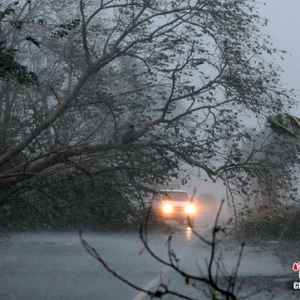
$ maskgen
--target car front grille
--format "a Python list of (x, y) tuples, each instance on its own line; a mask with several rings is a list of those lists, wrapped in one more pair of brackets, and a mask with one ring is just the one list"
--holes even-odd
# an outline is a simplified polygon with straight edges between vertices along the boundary
[(173, 207), (173, 211), (176, 212), (184, 212), (184, 210), (185, 212), (184, 207)]

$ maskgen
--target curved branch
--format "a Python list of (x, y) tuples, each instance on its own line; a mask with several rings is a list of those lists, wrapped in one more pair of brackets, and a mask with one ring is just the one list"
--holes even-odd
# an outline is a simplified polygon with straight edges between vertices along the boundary
[(91, 63), (91, 59), (89, 50), (87, 42), (87, 35), (86, 26), (87, 26), (85, 21), (84, 6), (83, 0), (80, 0), (80, 9), (82, 20), (82, 41), (85, 54), (87, 64), (90, 65)]

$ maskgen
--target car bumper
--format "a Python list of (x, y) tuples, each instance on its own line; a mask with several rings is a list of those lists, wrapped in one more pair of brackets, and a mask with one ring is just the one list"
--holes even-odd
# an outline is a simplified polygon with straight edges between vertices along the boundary
[(165, 220), (184, 220), (184, 221), (188, 219), (188, 217), (191, 219), (195, 216), (184, 213), (170, 213), (168, 214), (164, 213), (160, 213), (159, 212), (158, 217)]

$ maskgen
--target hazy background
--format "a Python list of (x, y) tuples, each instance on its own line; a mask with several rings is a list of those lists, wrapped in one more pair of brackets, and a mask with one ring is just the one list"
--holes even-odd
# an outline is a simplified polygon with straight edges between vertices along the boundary
[[(267, 27), (262, 28), (262, 32), (267, 35), (270, 35), (274, 47), (278, 49), (287, 51), (283, 61), (279, 56), (275, 59), (274, 63), (278, 64), (283, 70), (282, 77), (282, 82), (284, 86), (290, 89), (294, 89), (299, 96), (300, 92), (300, 0), (265, 0), (259, 4), (260, 9), (259, 13), (262, 18), (265, 18), (269, 20)], [(202, 180), (193, 175), (189, 183), (191, 188), (187, 188), (188, 192), (192, 194), (193, 187), (197, 187), (197, 193), (207, 193), (214, 194), (218, 200), (225, 196), (225, 189), (222, 183), (212, 183), (211, 180), (204, 176), (205, 174), (203, 170), (201, 173)], [(300, 108), (299, 101), (300, 97), (297, 97), (298, 102), (290, 113), (299, 117), (300, 117)], [(254, 119), (252, 124), (251, 120), (248, 125), (256, 126)], [(193, 173), (197, 174), (197, 170), (192, 170)], [(204, 181), (206, 178), (207, 182)]]
[[(300, 46), (299, 31), (300, 25), (300, 21), (299, 17), (300, 13), (300, 0), (265, 0), (266, 5), (261, 5), (260, 15), (268, 19), (270, 24), (264, 29), (271, 37), (276, 48), (288, 51), (284, 60), (278, 59), (277, 62), (282, 68), (284, 72), (282, 76), (283, 82), (287, 87), (297, 90), (298, 95), (300, 90), (299, 84), (300, 78), (300, 52), (299, 54)], [(296, 114), (300, 114), (300, 107), (299, 103), (292, 113)]]

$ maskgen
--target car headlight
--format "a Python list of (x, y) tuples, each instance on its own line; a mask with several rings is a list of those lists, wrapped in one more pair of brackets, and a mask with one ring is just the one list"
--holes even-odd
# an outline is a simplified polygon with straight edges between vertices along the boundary
[(187, 205), (186, 205), (185, 209), (186, 213), (191, 214), (193, 214), (195, 211), (195, 206), (193, 204), (189, 204)]
[(171, 213), (173, 210), (173, 206), (170, 204), (164, 204), (163, 209), (164, 212), (167, 213)]

